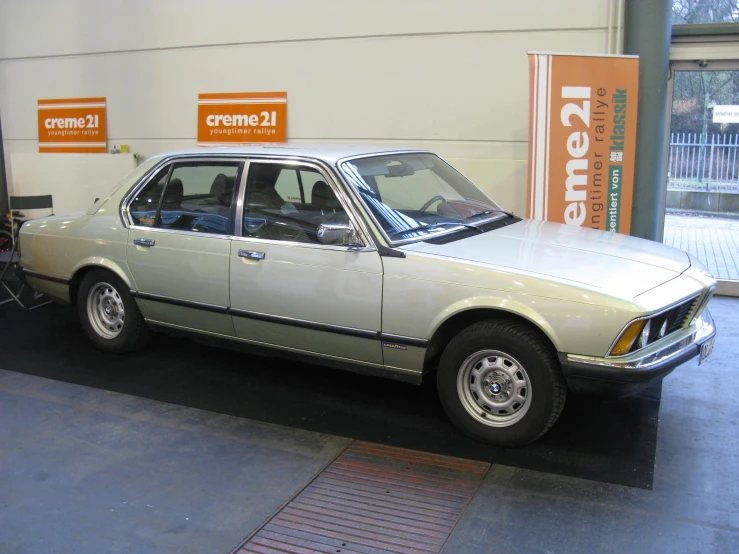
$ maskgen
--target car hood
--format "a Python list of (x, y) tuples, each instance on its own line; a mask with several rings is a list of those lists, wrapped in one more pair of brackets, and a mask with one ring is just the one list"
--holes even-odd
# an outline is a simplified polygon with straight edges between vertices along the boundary
[(689, 257), (685, 252), (651, 241), (614, 233), (533, 220), (523, 220), (511, 225), (474, 236), (441, 244), (419, 242), (401, 246), (402, 250), (458, 259), (531, 274), (537, 274), (584, 285), (624, 297), (632, 298), (674, 278), (690, 267)]

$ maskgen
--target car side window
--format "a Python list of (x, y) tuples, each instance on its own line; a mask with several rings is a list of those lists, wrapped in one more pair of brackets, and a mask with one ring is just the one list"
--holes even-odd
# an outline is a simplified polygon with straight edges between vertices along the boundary
[(174, 229), (217, 234), (229, 234), (229, 223), (234, 185), (241, 165), (237, 162), (186, 162), (173, 166), (162, 196), (156, 226), (161, 228)]
[(140, 190), (131, 202), (129, 206), (129, 212), (134, 224), (134, 225), (152, 227), (155, 225), (156, 218), (161, 198), (169, 172), (169, 167), (165, 167), (152, 178), (146, 186)]
[(280, 196), (282, 198), (287, 202), (296, 202), (300, 203), (304, 202), (301, 192), (300, 183), (298, 179), (298, 170), (294, 169), (283, 169), (279, 174), (275, 185), (275, 189)]
[(349, 217), (333, 191), (320, 172), (310, 167), (265, 163), (251, 163), (247, 182), (243, 226), (244, 236), (277, 240), (319, 244), (317, 233), (319, 225), (323, 223), (349, 223)]

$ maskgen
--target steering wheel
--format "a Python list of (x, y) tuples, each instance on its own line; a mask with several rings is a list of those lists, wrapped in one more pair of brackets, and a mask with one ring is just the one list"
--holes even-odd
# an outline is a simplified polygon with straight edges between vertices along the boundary
[(420, 209), (420, 213), (422, 213), (426, 212), (429, 207), (434, 203), (437, 201), (441, 201), (444, 202), (446, 201), (444, 197), (440, 195), (436, 195), (424, 203), (424, 204)]

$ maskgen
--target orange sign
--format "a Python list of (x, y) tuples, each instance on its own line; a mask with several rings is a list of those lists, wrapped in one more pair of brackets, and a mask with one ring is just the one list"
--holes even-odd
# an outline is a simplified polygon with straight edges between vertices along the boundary
[(38, 100), (38, 124), (39, 152), (84, 153), (106, 153), (106, 97), (101, 97), (91, 98)]
[(263, 92), (261, 93), (220, 93), (198, 94), (198, 144), (207, 146), (230, 145), (237, 143), (266, 143), (285, 142), (286, 138), (287, 92)]
[(527, 217), (626, 234), (630, 232), (635, 154), (638, 84), (638, 58), (634, 56), (600, 56), (529, 54), (530, 100), (528, 191)]

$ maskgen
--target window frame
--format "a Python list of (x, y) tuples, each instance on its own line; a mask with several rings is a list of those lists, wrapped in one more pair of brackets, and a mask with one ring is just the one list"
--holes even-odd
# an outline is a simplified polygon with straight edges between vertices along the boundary
[[(150, 171), (136, 186), (132, 187), (122, 201), (120, 214), (125, 227), (135, 230), (145, 230), (157, 232), (164, 232), (216, 238), (232, 238), (234, 229), (237, 223), (236, 214), (238, 208), (236, 200), (240, 197), (248, 167), (248, 162), (243, 156), (232, 155), (223, 157), (197, 156), (182, 156), (166, 158), (154, 167)], [(166, 168), (167, 175), (163, 193), (168, 185), (174, 169), (178, 166), (216, 165), (229, 163), (236, 163), (238, 168), (234, 183), (226, 233), (214, 233), (159, 227), (161, 207), (164, 194), (160, 197), (155, 218), (155, 226), (145, 226), (135, 224), (131, 215), (130, 207), (137, 195), (142, 190)]]
[[(131, 227), (138, 229), (153, 229), (157, 228), (157, 224), (159, 217), (159, 213), (161, 206), (165, 188), (171, 176), (172, 170), (172, 166), (166, 166), (160, 165), (144, 178), (147, 182), (141, 186), (137, 186), (136, 193), (132, 195), (131, 199), (127, 206), (127, 212), (131, 222)], [(161, 190), (160, 195), (157, 201), (156, 208), (154, 215), (154, 223), (150, 226), (146, 225), (136, 224), (133, 221), (133, 216), (131, 215), (130, 208), (138, 195), (141, 192), (158, 177), (161, 173), (165, 173), (166, 168), (166, 173), (163, 177), (164, 181), (164, 185)]]
[[(306, 248), (319, 248), (344, 251), (379, 251), (377, 239), (366, 218), (373, 216), (363, 214), (362, 199), (356, 197), (337, 169), (324, 160), (303, 156), (295, 156), (289, 157), (264, 154), (240, 153), (226, 153), (210, 155), (181, 153), (162, 157), (123, 197), (119, 205), (119, 216), (123, 225), (127, 229), (187, 234), (196, 236), (231, 239), (246, 242), (262, 243), (266, 240), (270, 243), (287, 245)], [(364, 246), (343, 246), (281, 241), (242, 236), (243, 214), (243, 204), (250, 163), (266, 163), (303, 165), (317, 170), (323, 176), (325, 181), (333, 190), (349, 217)], [(236, 196), (232, 203), (236, 210), (231, 236), (135, 225), (131, 219), (129, 207), (136, 195), (165, 167), (180, 161), (202, 161), (206, 162), (235, 161), (243, 163), (238, 185), (234, 187)]]
[[(236, 204), (237, 208), (233, 239), (246, 242), (264, 243), (294, 247), (311, 248), (346, 251), (377, 251), (374, 243), (362, 224), (358, 216), (334, 175), (327, 171), (325, 167), (315, 161), (305, 159), (270, 157), (255, 157), (247, 157)], [(334, 193), (353, 226), (362, 244), (355, 246), (329, 245), (310, 242), (287, 241), (260, 237), (251, 237), (243, 234), (243, 220), (246, 206), (245, 204), (248, 180), (252, 164), (273, 164), (285, 166), (293, 166), (298, 174), (302, 168), (308, 168), (319, 173)]]

